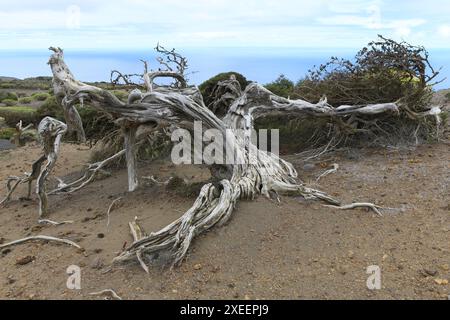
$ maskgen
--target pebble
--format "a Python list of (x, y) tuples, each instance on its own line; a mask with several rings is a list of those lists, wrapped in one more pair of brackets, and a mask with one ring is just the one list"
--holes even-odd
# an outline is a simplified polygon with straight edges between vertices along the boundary
[(30, 263), (35, 260), (35, 257), (33, 256), (24, 256), (26, 257), (18, 258), (16, 261), (16, 265), (25, 265)]
[(202, 269), (202, 265), (201, 264), (197, 264), (195, 265), (194, 266), (194, 270), (198, 270)]
[(446, 285), (450, 282), (446, 279), (441, 279), (437, 278), (439, 279), (434, 279), (435, 283), (439, 285)]
[(313, 171), (315, 169), (315, 165), (313, 164), (305, 164), (303, 167), (303, 171)]

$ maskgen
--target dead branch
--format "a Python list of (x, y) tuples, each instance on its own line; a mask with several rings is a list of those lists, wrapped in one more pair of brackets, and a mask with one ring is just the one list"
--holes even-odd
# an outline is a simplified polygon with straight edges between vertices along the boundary
[(338, 168), (339, 170), (339, 165), (335, 163), (333, 165), (332, 163), (332, 168), (327, 170), (317, 177), (316, 182), (317, 182), (322, 178), (330, 174), (337, 172)]
[(104, 289), (106, 290), (101, 290), (103, 291), (89, 293), (89, 295), (96, 296), (106, 295), (106, 296), (116, 300), (122, 300), (122, 299), (114, 290), (110, 289)]
[(26, 242), (38, 240), (38, 241), (42, 241), (57, 242), (67, 244), (71, 246), (73, 246), (79, 249), (83, 248), (74, 242), (66, 239), (57, 238), (50, 236), (40, 235), (36, 235), (38, 236), (32, 236), (20, 239), (4, 244), (0, 245), (0, 249), (2, 249), (11, 246), (21, 244)]
[(110, 221), (110, 214), (112, 210), (116, 204), (118, 202), (124, 198), (120, 197), (112, 201), (108, 208), (107, 213), (107, 227), (109, 227)]

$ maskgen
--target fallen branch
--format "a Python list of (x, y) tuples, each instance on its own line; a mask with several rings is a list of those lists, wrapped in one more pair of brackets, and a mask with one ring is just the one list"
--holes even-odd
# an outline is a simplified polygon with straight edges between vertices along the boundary
[(385, 208), (375, 205), (371, 203), (351, 203), (353, 204), (339, 206), (331, 205), (323, 205), (326, 207), (342, 210), (349, 210), (357, 208), (367, 208), (371, 209), (375, 212), (380, 216), (383, 216), (379, 209), (385, 209)]
[(110, 221), (110, 214), (115, 204), (119, 201), (123, 199), (124, 198), (120, 197), (112, 201), (109, 207), (108, 206), (107, 215), (107, 227), (109, 227)]
[(104, 289), (106, 290), (101, 290), (103, 291), (89, 293), (89, 295), (95, 296), (99, 296), (104, 295), (108, 296), (113, 299), (119, 300), (123, 300), (114, 290), (110, 289)]
[(39, 222), (37, 223), (42, 224), (49, 224), (55, 226), (57, 226), (67, 224), (71, 224), (74, 222), (72, 221), (66, 221), (58, 222), (46, 219), (41, 219), (37, 221)]
[(332, 168), (328, 170), (327, 170), (317, 177), (316, 182), (317, 182), (322, 178), (330, 174), (337, 172), (337, 171), (339, 167), (339, 165), (335, 163), (333, 165), (332, 163)]
[(73, 246), (79, 249), (83, 248), (74, 242), (66, 239), (57, 238), (50, 236), (40, 235), (36, 235), (38, 236), (32, 236), (13, 241), (5, 244), (0, 245), (0, 249), (2, 249), (11, 246), (21, 244), (26, 242), (38, 240), (43, 241), (50, 241), (62, 243), (67, 244), (71, 246)]

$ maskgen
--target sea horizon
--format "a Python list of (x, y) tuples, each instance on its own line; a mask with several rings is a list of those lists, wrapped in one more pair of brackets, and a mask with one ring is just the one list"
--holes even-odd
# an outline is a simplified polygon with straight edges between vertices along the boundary
[[(312, 68), (328, 61), (333, 56), (350, 59), (355, 55), (358, 50), (350, 48), (302, 48), (246, 47), (209, 47), (207, 48), (181, 48), (177, 51), (188, 59), (189, 68), (187, 72), (190, 83), (197, 85), (219, 73), (231, 71), (242, 73), (248, 80), (264, 84), (273, 81), (282, 74), (294, 82), (302, 79), (308, 72)], [(88, 82), (103, 81), (109, 81), (111, 70), (117, 70), (127, 74), (142, 73), (143, 69), (141, 59), (148, 60), (150, 68), (157, 69), (159, 65), (155, 58), (159, 55), (152, 49), (124, 50), (84, 49), (65, 49), (65, 59), (77, 79)], [(49, 49), (35, 50), (16, 50), (0, 49), (0, 76), (14, 77), (21, 79), (39, 76), (51, 76), (51, 71), (47, 64), (50, 53)], [(430, 60), (435, 69), (443, 68), (437, 79), (447, 79), (434, 87), (438, 90), (450, 87), (450, 49), (429, 49)]]

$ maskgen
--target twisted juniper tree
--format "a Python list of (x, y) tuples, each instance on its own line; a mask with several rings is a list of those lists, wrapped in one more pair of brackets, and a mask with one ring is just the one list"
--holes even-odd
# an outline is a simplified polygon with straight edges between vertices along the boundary
[[(53, 71), (55, 90), (67, 107), (84, 102), (106, 113), (122, 128), (125, 144), (125, 150), (128, 172), (128, 191), (134, 190), (140, 185), (136, 168), (136, 145), (140, 143), (137, 133), (140, 128), (145, 127), (147, 131), (169, 128), (169, 132), (177, 128), (193, 132), (194, 128), (193, 121), (201, 121), (204, 130), (215, 129), (227, 138), (225, 142), (227, 148), (234, 151), (234, 164), (224, 164), (225, 176), (221, 175), (215, 183), (205, 183), (192, 207), (178, 219), (163, 229), (145, 236), (136, 223), (130, 223), (135, 241), (114, 260), (121, 261), (137, 258), (146, 271), (148, 262), (155, 257), (162, 256), (168, 257), (173, 265), (179, 264), (185, 256), (194, 238), (199, 234), (215, 226), (221, 226), (230, 219), (238, 199), (252, 199), (260, 194), (272, 199), (282, 194), (299, 195), (309, 199), (317, 199), (337, 208), (346, 209), (361, 207), (368, 207), (379, 213), (379, 207), (369, 203), (356, 203), (349, 205), (341, 205), (340, 201), (319, 190), (308, 187), (298, 179), (296, 171), (292, 165), (272, 153), (260, 151), (250, 138), (255, 120), (274, 115), (332, 119), (341, 122), (352, 122), (359, 118), (375, 120), (381, 117), (399, 117), (404, 115), (405, 110), (402, 104), (394, 102), (358, 105), (344, 105), (335, 107), (329, 104), (325, 98), (316, 103), (312, 103), (302, 100), (289, 100), (275, 95), (257, 83), (251, 83), (241, 92), (236, 91), (237, 95), (232, 99), (222, 99), (221, 103), (228, 101), (230, 105), (224, 114), (217, 115), (205, 106), (201, 93), (195, 86), (188, 86), (182, 72), (171, 70), (147, 71), (147, 63), (142, 77), (144, 84), (129, 93), (128, 102), (122, 102), (108, 91), (76, 80), (65, 63), (62, 50), (58, 48), (50, 48), (54, 52), (50, 59), (50, 65)], [(153, 80), (159, 77), (172, 77), (175, 81), (175, 85), (165, 86), (156, 86)], [(440, 110), (431, 108), (416, 116), (425, 117), (429, 115), (438, 116)], [(57, 191), (74, 190), (64, 185)], [(231, 78), (229, 84), (235, 83)]]

